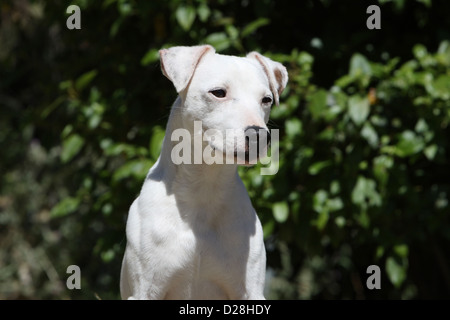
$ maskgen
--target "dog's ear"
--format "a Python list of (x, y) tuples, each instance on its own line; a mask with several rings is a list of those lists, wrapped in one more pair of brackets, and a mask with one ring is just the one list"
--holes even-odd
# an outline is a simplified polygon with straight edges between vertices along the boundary
[(247, 57), (255, 59), (260, 63), (269, 80), (270, 89), (271, 89), (276, 105), (280, 104), (279, 103), (279, 97), (287, 85), (288, 77), (287, 69), (280, 63), (272, 60), (262, 55), (257, 52), (250, 52)]
[(198, 64), (204, 55), (209, 52), (214, 53), (215, 51), (213, 47), (209, 45), (203, 45), (188, 47), (182, 46), (172, 47), (168, 49), (163, 49), (159, 51), (161, 63), (161, 68), (163, 73), (174, 85), (178, 93), (182, 91), (187, 87)]

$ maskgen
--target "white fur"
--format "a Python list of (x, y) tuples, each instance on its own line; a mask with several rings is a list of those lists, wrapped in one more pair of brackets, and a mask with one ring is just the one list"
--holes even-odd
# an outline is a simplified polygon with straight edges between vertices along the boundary
[[(171, 141), (171, 133), (178, 128), (188, 129), (193, 137), (211, 128), (225, 134), (226, 129), (234, 129), (236, 135), (243, 134), (245, 128), (252, 125), (266, 128), (271, 106), (260, 101), (268, 95), (277, 103), (279, 95), (286, 85), (288, 73), (282, 65), (253, 52), (244, 58), (216, 54), (211, 46), (191, 47), (175, 47), (160, 51), (162, 71), (173, 83), (179, 95), (172, 108), (168, 123), (160, 157), (150, 170), (138, 198), (134, 201), (130, 209), (126, 228), (127, 244), (121, 271), (121, 295), (123, 299), (264, 299), (263, 293), (266, 261), (262, 227), (237, 171), (237, 164), (183, 164), (175, 165), (171, 158), (171, 150), (177, 142)], [(209, 140), (202, 143), (201, 148), (209, 146), (223, 152), (228, 142), (224, 140), (223, 144)], [(210, 91), (216, 88), (226, 88), (227, 98), (217, 98)], [(196, 119), (204, 124), (202, 132), (193, 132)], [(244, 145), (234, 145), (235, 150), (241, 150)]]

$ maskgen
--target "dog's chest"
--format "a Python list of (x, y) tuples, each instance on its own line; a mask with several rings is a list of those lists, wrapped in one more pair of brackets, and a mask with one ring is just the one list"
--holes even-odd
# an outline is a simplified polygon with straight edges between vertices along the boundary
[[(241, 208), (239, 214), (234, 214), (237, 212), (222, 212), (214, 217), (206, 216), (212, 212), (205, 212), (205, 208), (190, 208), (195, 211), (184, 213), (195, 217), (190, 220), (190, 230), (193, 241), (190, 241), (189, 253), (186, 257), (184, 268), (180, 271), (185, 275), (181, 278), (190, 279), (186, 283), (186, 290), (188, 290), (190, 295), (196, 296), (204, 294), (204, 287), (210, 288), (207, 292), (213, 292), (218, 295), (222, 283), (233, 284), (240, 287), (244, 281), (246, 272), (247, 262), (250, 258), (252, 253), (251, 247), (252, 243), (252, 238), (255, 233), (255, 220), (247, 218), (255, 214), (252, 212), (244, 212), (250, 208)], [(228, 208), (224, 204), (223, 209)]]

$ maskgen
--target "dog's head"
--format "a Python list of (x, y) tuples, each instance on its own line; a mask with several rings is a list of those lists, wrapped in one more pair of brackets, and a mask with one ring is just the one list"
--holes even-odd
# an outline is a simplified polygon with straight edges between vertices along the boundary
[(269, 119), (270, 110), (273, 104), (278, 104), (280, 95), (286, 86), (288, 78), (287, 70), (283, 65), (268, 58), (256, 52), (251, 52), (245, 57), (239, 57), (216, 54), (214, 48), (208, 45), (189, 47), (174, 47), (160, 51), (162, 73), (173, 83), (183, 102), (181, 110), (176, 110), (183, 115), (184, 127), (189, 128), (194, 128), (193, 121), (201, 121), (202, 132), (192, 132), (196, 134), (202, 134), (205, 145), (220, 153), (225, 158), (241, 164), (254, 164), (258, 158), (266, 155), (270, 138), (270, 134), (266, 125)]

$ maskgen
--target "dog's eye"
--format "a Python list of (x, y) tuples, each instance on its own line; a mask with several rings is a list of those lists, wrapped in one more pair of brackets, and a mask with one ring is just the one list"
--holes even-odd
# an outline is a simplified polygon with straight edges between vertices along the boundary
[(219, 98), (224, 98), (226, 95), (226, 90), (222, 89), (215, 89), (210, 91), (208, 91), (216, 97)]
[(262, 101), (263, 104), (271, 104), (272, 102), (272, 98), (268, 96), (267, 96), (263, 98)]

